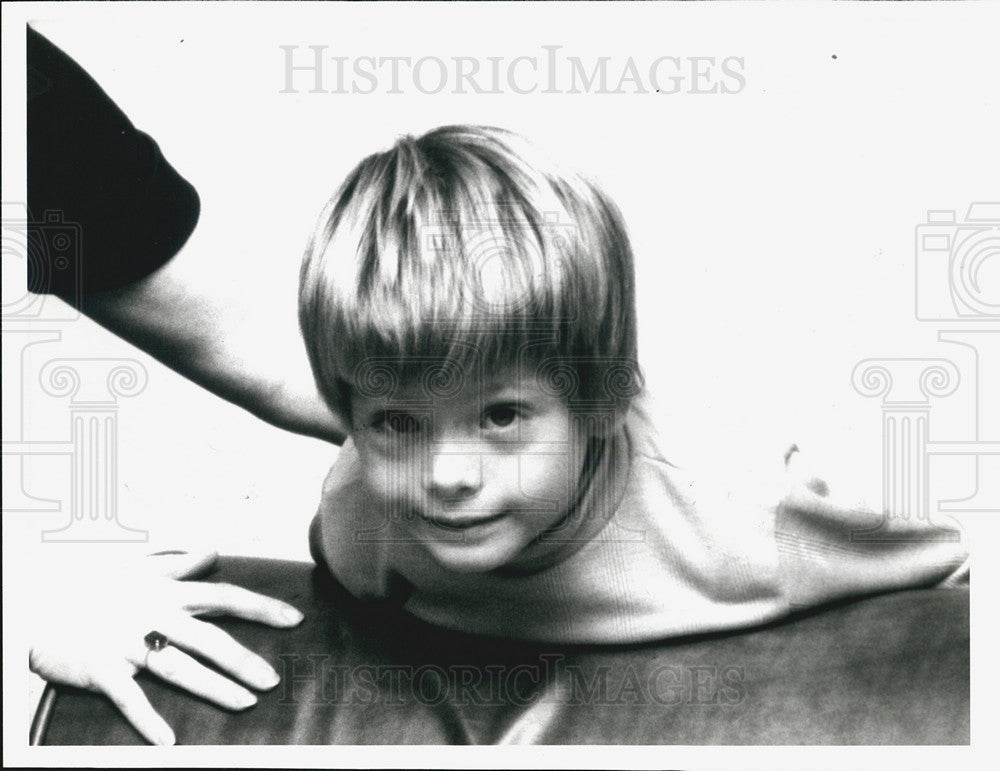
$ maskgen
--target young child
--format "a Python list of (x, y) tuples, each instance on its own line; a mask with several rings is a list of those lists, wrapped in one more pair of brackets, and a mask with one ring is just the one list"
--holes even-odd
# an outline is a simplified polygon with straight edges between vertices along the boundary
[[(635, 282), (630, 244), (618, 209), (595, 185), (556, 168), (518, 136), (493, 127), (442, 127), (361, 161), (328, 205), (308, 246), (300, 274), (300, 324), (319, 391), (333, 412), (332, 435), (348, 436), (327, 479), (311, 534), (312, 552), (356, 597), (386, 600), (431, 623), (472, 633), (556, 643), (628, 643), (754, 625), (800, 608), (843, 597), (920, 586), (948, 586), (967, 579), (967, 553), (957, 528), (838, 503), (823, 481), (798, 471), (795, 445), (748, 460), (735, 481), (720, 463), (702, 472), (687, 466), (657, 432), (636, 357)], [(302, 615), (284, 603), (232, 586), (172, 580), (196, 575), (211, 559), (184, 554), (161, 557), (152, 575), (124, 583), (114, 579), (77, 593), (60, 592), (42, 604), (49, 610), (32, 643), (31, 666), (46, 679), (104, 692), (149, 741), (171, 745), (175, 736), (131, 678), (141, 668), (229, 709), (244, 709), (257, 699), (250, 691), (194, 660), (195, 653), (253, 689), (271, 689), (279, 680), (269, 663), (195, 615), (224, 612), (278, 626), (295, 625)], [(92, 570), (73, 572), (75, 585)]]
[(837, 504), (822, 481), (797, 474), (794, 445), (762, 462), (750, 485), (736, 491), (713, 470), (701, 475), (676, 464), (653, 424), (636, 357), (635, 279), (629, 242), (619, 209), (595, 185), (556, 168), (518, 136), (496, 128), (453, 125), (399, 140), (391, 150), (363, 159), (328, 205), (306, 250), (300, 285), (300, 324), (321, 395), (351, 432), (326, 481), (311, 540), (314, 555), (357, 597), (389, 599), (428, 622), (467, 632), (552, 642), (623, 643), (758, 624), (798, 608), (843, 597), (916, 586), (949, 585), (967, 576), (966, 551), (957, 529)]

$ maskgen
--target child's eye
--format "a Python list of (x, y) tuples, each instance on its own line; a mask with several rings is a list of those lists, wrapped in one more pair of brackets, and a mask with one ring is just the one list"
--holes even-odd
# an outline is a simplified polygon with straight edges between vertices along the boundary
[(519, 411), (517, 407), (513, 405), (497, 405), (487, 409), (484, 414), (483, 423), (483, 428), (505, 428), (509, 426), (516, 420), (519, 415)]

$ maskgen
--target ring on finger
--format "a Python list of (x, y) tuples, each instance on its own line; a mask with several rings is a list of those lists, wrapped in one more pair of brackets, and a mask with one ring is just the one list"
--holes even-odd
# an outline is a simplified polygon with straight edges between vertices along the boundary
[(160, 651), (167, 647), (170, 643), (169, 638), (165, 635), (156, 630), (152, 630), (144, 636), (143, 641), (146, 647), (146, 652), (144, 660), (144, 668), (148, 668), (149, 653)]

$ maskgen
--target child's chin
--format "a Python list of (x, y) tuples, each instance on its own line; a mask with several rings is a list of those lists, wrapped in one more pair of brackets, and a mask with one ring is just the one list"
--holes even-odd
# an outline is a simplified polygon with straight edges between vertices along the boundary
[(449, 544), (438, 543), (429, 547), (433, 557), (440, 566), (455, 573), (482, 573), (497, 569), (507, 564), (515, 557), (518, 550), (510, 548), (500, 544), (480, 544), (472, 545), (459, 543)]

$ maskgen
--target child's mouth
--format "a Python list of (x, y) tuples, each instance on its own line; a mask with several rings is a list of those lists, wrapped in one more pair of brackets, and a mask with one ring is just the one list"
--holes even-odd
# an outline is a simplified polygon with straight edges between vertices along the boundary
[(440, 517), (428, 516), (421, 514), (421, 519), (437, 527), (452, 530), (462, 531), (497, 521), (503, 518), (505, 514), (502, 512), (488, 516), (468, 517)]

